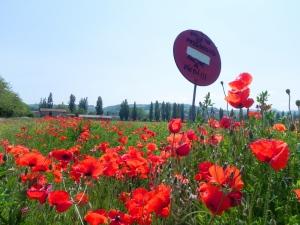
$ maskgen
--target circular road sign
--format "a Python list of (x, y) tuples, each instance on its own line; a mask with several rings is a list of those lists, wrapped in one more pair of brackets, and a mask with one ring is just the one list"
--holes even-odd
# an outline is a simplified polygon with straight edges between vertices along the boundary
[(176, 64), (178, 68), (184, 77), (191, 82), (197, 85), (202, 86), (207, 86), (215, 82), (219, 76), (221, 69), (221, 61), (219, 53), (215, 45), (208, 36), (203, 33), (199, 31), (193, 30), (186, 30), (179, 34), (176, 39), (174, 43), (173, 49), (173, 53)]

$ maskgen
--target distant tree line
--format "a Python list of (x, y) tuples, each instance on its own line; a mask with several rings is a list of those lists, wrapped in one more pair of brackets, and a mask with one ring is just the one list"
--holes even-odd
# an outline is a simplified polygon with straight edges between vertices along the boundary
[[(79, 114), (84, 114), (88, 113), (88, 97), (81, 98), (79, 101), (78, 105), (76, 105), (76, 98), (74, 94), (71, 94), (69, 98), (68, 106), (63, 103), (56, 106), (56, 108), (68, 109), (70, 113)], [(40, 99), (39, 108), (53, 108), (54, 104), (53, 103), (53, 95), (50, 91), (48, 98), (42, 98)], [(103, 115), (103, 104), (101, 96), (99, 96), (96, 103), (95, 110), (97, 115)]]
[[(160, 103), (159, 101), (152, 102), (146, 107), (138, 106), (135, 101), (133, 105), (129, 105), (127, 99), (121, 102), (118, 114), (121, 120), (130, 120), (134, 121), (138, 120), (151, 121), (168, 121), (173, 118), (180, 118), (183, 120), (193, 120), (194, 117), (199, 122), (207, 121), (207, 119), (212, 117), (217, 119), (221, 119), (226, 115), (240, 121), (248, 118), (248, 110), (235, 110), (231, 109), (230, 111), (223, 110), (222, 108), (216, 109), (210, 97), (210, 92), (204, 98), (203, 102), (199, 102), (199, 105), (194, 108), (190, 107), (187, 109), (184, 104), (166, 102), (164, 101)], [(70, 94), (68, 105), (64, 105), (64, 103), (54, 106), (53, 101), (53, 95), (51, 92), (47, 98), (41, 98), (39, 108), (63, 108), (68, 109), (70, 113), (79, 114), (84, 114), (88, 113), (88, 97), (80, 98), (77, 106), (76, 102), (76, 98), (74, 94)], [(96, 100), (95, 113), (99, 116), (104, 114), (102, 97), (100, 96)], [(269, 105), (264, 105), (267, 100), (268, 93), (263, 92), (258, 98), (257, 100), (260, 105), (258, 108), (265, 108)], [(288, 116), (285, 112), (271, 111), (273, 120), (278, 121)], [(300, 118), (300, 100), (296, 100), (296, 105), (298, 108), (298, 115), (296, 111), (293, 112), (293, 118)], [(106, 112), (107, 115), (111, 114), (116, 115), (114, 112)]]

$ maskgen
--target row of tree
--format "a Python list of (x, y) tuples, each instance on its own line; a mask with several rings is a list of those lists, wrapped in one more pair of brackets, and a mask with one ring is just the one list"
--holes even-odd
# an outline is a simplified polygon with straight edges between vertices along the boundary
[[(190, 107), (187, 113), (184, 104), (173, 103), (165, 102), (160, 103), (157, 101), (150, 103), (148, 112), (147, 114), (143, 108), (137, 107), (136, 102), (134, 102), (133, 107), (129, 107), (127, 99), (121, 102), (119, 113), (120, 120), (138, 120), (161, 121), (167, 121), (173, 118), (177, 118), (193, 120), (193, 118), (201, 119), (205, 120), (210, 117), (213, 117), (221, 119), (225, 113), (240, 120), (242, 120), (247, 117), (247, 111), (242, 110), (238, 111), (231, 110), (230, 112), (226, 112), (221, 108), (217, 111), (213, 106), (213, 104), (210, 98), (209, 92), (205, 97), (203, 102), (199, 102), (199, 106), (194, 109)], [(69, 101), (68, 106), (61, 104), (56, 107), (63, 108), (67, 108), (72, 113), (87, 113), (88, 109), (88, 98), (86, 97), (80, 99), (78, 105), (76, 105), (76, 99), (75, 95), (71, 94)], [(39, 106), (41, 108), (53, 108), (53, 96), (51, 92), (47, 98), (41, 98)], [(95, 110), (97, 115), (103, 115), (103, 104), (101, 96), (99, 96), (96, 103)], [(275, 120), (279, 120), (280, 118), (285, 116), (285, 112), (274, 112), (274, 116)], [(0, 87), (6, 85), (4, 81), (0, 79)], [(300, 115), (300, 103), (299, 99), (296, 103), (299, 110)], [(0, 106), (0, 115), (2, 110), (3, 111)], [(296, 112), (294, 112), (294, 117), (296, 117)]]
[[(75, 95), (71, 94), (69, 98), (69, 102), (67, 107), (63, 103), (57, 106), (60, 108), (68, 108), (71, 113), (87, 113), (88, 109), (88, 99), (87, 97), (83, 98), (80, 99), (78, 105), (76, 105), (76, 99)], [(42, 108), (53, 108), (53, 96), (51, 92), (50, 93), (48, 97), (49, 98), (41, 98), (39, 105), (39, 109)], [(97, 115), (102, 115), (103, 113), (103, 104), (101, 96), (99, 96), (97, 100), (95, 109)]]
[(138, 120), (161, 121), (167, 121), (171, 119), (172, 118), (181, 118), (183, 121), (185, 118), (185, 113), (184, 104), (180, 104), (174, 103), (172, 104), (168, 102), (166, 104), (165, 102), (159, 103), (157, 100), (155, 103), (151, 102), (149, 107), (149, 111), (148, 115), (145, 116), (145, 114), (142, 109), (138, 108), (137, 107), (136, 103), (135, 101), (132, 108), (130, 108), (127, 99), (126, 99), (121, 103), (120, 107), (119, 116), (121, 120)]

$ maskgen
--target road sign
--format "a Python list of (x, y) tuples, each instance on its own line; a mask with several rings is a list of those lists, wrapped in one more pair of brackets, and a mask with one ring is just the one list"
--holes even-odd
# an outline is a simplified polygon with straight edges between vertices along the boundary
[(180, 71), (185, 78), (196, 85), (203, 86), (207, 86), (215, 82), (219, 76), (221, 69), (221, 61), (219, 53), (217, 48), (208, 36), (203, 33), (199, 31), (193, 30), (186, 30), (179, 34), (174, 42), (173, 51), (174, 58), (177, 66)]

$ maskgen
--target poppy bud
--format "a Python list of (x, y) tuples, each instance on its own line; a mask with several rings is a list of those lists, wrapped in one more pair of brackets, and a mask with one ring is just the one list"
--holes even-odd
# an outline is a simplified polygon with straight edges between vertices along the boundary
[(290, 89), (286, 89), (286, 92), (289, 96), (290, 94)]

